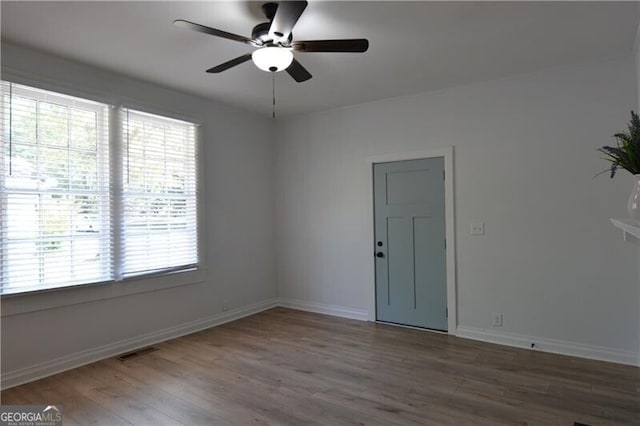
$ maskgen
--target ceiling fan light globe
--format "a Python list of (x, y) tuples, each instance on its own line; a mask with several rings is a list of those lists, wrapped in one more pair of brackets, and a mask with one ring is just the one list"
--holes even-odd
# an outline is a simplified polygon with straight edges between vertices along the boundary
[(278, 72), (286, 69), (293, 62), (293, 54), (290, 49), (282, 47), (275, 47), (271, 46), (269, 47), (265, 47), (255, 50), (252, 54), (252, 59), (255, 65), (263, 71), (272, 72)]

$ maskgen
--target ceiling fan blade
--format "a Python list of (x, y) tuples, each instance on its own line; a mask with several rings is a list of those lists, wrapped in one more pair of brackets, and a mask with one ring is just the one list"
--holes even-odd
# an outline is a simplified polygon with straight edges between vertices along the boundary
[(292, 42), (292, 47), (294, 51), (301, 52), (356, 52), (360, 53), (368, 51), (369, 43), (367, 39), (341, 39), (339, 40), (327, 40), (305, 41), (296, 41)]
[(246, 53), (248, 54), (243, 55), (231, 60), (211, 68), (206, 71), (208, 73), (219, 73), (224, 71), (228, 69), (243, 63), (251, 59), (252, 55), (251, 53)]
[(294, 58), (290, 66), (286, 70), (289, 75), (297, 82), (303, 82), (312, 78), (312, 75)]
[(239, 35), (216, 29), (181, 19), (178, 19), (173, 22), (176, 26), (211, 35), (232, 40), (248, 44), (253, 45), (253, 41), (246, 37)]
[(307, 6), (308, 2), (306, 1), (285, 1), (283, 0), (278, 3), (277, 9), (269, 30), (269, 36), (274, 39), (279, 38), (288, 38), (293, 28)]

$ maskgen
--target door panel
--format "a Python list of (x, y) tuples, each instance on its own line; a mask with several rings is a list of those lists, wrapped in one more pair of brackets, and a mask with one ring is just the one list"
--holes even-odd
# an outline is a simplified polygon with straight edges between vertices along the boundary
[(428, 187), (429, 174), (421, 170), (414, 171), (394, 172), (388, 172), (386, 175), (386, 187), (387, 205), (395, 205), (418, 204), (427, 202), (429, 194), (423, 191), (417, 191), (413, 188), (420, 187)]
[[(413, 286), (413, 271), (411, 265), (410, 259), (405, 255), (411, 251), (410, 243), (411, 241), (410, 231), (405, 218), (397, 217), (387, 218), (387, 229), (388, 241), (387, 245), (386, 256), (388, 271), (387, 276), (388, 282), (387, 297), (389, 305), (407, 306), (412, 304)], [(389, 277), (393, 277), (392, 281)]]
[(376, 257), (376, 307), (378, 320), (441, 330), (447, 330), (446, 307), (446, 266), (444, 184), (444, 158), (426, 159), (374, 164), (374, 199), (376, 251), (380, 257)]

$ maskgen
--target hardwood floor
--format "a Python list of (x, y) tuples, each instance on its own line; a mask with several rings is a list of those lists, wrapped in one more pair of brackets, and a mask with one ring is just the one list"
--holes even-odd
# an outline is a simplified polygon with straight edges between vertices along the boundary
[(241, 320), (156, 345), (159, 350), (123, 361), (112, 358), (4, 391), (1, 395), (2, 404), (63, 404), (65, 425), (101, 424), (172, 425), (182, 424), (197, 425), (300, 424), (337, 425), (385, 425), (408, 424), (434, 425), (572, 425), (577, 422), (593, 425), (640, 425), (640, 369), (632, 367), (498, 346), (423, 331), (344, 319), (281, 308), (276, 308)]

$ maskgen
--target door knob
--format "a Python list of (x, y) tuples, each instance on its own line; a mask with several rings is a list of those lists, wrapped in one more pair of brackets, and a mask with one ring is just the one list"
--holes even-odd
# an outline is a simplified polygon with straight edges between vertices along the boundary
[(384, 257), (384, 254), (381, 252), (377, 252), (376, 255), (376, 257), (380, 258)]

